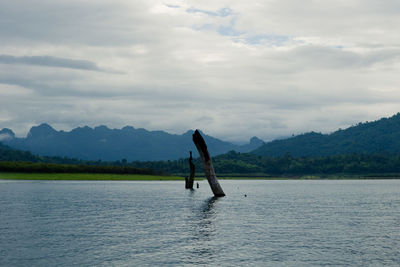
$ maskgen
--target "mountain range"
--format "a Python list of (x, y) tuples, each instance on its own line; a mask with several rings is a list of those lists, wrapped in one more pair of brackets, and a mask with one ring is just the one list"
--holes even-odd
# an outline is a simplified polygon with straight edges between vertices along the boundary
[[(100, 126), (93, 128), (87, 126), (76, 128), (70, 131), (57, 131), (48, 124), (45, 123), (31, 128), (26, 138), (17, 138), (12, 130), (5, 128), (0, 131), (0, 142), (15, 149), (23, 150), (27, 150), (35, 154), (49, 156), (57, 156), (90, 160), (114, 161), (124, 159), (131, 161), (148, 161), (171, 160), (189, 157), (189, 151), (193, 151), (196, 157), (197, 151), (192, 141), (192, 137), (193, 131), (191, 130), (181, 135), (172, 134), (162, 131), (149, 131), (141, 128), (137, 129), (131, 126), (127, 126), (121, 129), (110, 129), (106, 126)], [(243, 145), (237, 145), (223, 141), (203, 133), (202, 134), (207, 144), (211, 155), (215, 156), (233, 150), (239, 152), (248, 152), (253, 150), (262, 145), (264, 142), (256, 137), (251, 138), (250, 143)]]
[[(104, 125), (92, 128), (86, 126), (77, 128), (70, 131), (57, 131), (47, 124), (42, 124), (32, 127), (26, 138), (17, 138), (12, 130), (6, 128), (0, 131), (0, 142), (15, 149), (26, 150), (38, 155), (66, 157), (87, 160), (95, 160), (112, 161), (124, 159), (131, 161), (150, 161), (171, 160), (188, 157), (189, 151), (194, 151), (194, 156), (197, 157), (197, 151), (192, 142), (193, 131), (188, 131), (181, 135), (171, 134), (161, 131), (148, 131), (144, 129), (138, 129), (128, 126), (121, 129), (110, 129)], [(256, 137), (252, 138), (248, 144), (239, 146), (202, 133), (212, 156), (216, 156), (230, 151), (245, 152), (261, 156), (268, 156), (279, 157), (287, 154), (296, 157), (312, 157), (357, 154), (392, 153), (400, 153), (400, 112), (396, 115), (371, 122), (359, 123), (346, 129), (341, 129), (329, 134), (311, 132), (285, 139), (276, 140), (266, 143)]]
[(288, 154), (295, 157), (314, 156), (328, 156), (350, 154), (394, 153), (400, 153), (400, 113), (388, 118), (382, 118), (376, 121), (361, 123), (343, 130), (341, 129), (329, 134), (324, 134), (311, 132), (285, 139), (280, 140), (276, 140), (266, 143), (252, 152), (252, 153), (263, 156), (281, 156)]

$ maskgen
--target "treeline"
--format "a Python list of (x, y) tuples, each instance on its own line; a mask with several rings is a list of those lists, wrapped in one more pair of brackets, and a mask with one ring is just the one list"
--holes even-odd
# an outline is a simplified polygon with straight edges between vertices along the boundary
[[(387, 174), (400, 173), (400, 154), (356, 154), (332, 156), (320, 157), (293, 157), (288, 154), (278, 157), (261, 156), (248, 153), (239, 153), (232, 151), (231, 152), (213, 158), (213, 164), (217, 174), (238, 174), (258, 176), (259, 175), (319, 175), (344, 174), (364, 175), (375, 174)], [(189, 173), (189, 164), (187, 159), (172, 161), (144, 162), (131, 162), (133, 166), (143, 167), (170, 173), (183, 174)], [(201, 161), (195, 159), (196, 171), (199, 175), (202, 171)]]
[[(294, 157), (288, 154), (279, 157), (263, 156), (247, 153), (240, 153), (232, 151), (225, 154), (217, 156), (212, 159), (216, 173), (220, 175), (263, 176), (277, 175), (281, 176), (290, 175), (332, 175), (339, 174), (362, 175), (384, 175), (400, 174), (400, 154), (385, 154), (381, 153), (367, 154), (352, 154), (331, 156), (309, 157)], [(190, 171), (188, 159), (183, 159), (168, 161), (149, 161), (145, 162), (139, 161), (128, 162), (124, 159), (112, 162), (100, 161), (87, 161), (58, 157), (45, 157), (34, 155), (29, 152), (15, 150), (0, 144), (0, 171), (21, 172), (72, 172), (95, 173), (118, 173), (141, 174), (169, 174), (188, 175)], [(202, 164), (199, 159), (194, 159), (197, 175), (203, 175)]]
[(115, 161), (104, 161), (100, 160), (94, 161), (84, 160), (73, 158), (53, 156), (43, 156), (35, 155), (28, 151), (25, 151), (14, 149), (1, 143), (0, 144), (0, 161), (9, 161), (32, 162), (50, 163), (61, 164), (66, 164), (89, 165), (95, 165), (118, 166), (123, 166), (128, 162), (124, 159)]
[(0, 172), (13, 172), (36, 173), (95, 173), (130, 174), (155, 174), (154, 170), (133, 167), (129, 166), (112, 166), (100, 165), (66, 164), (47, 163), (37, 162), (16, 162), (2, 161), (0, 164)]
[(258, 172), (277, 175), (293, 174), (294, 175), (317, 174), (360, 174), (364, 175), (369, 174), (400, 173), (400, 154), (354, 154), (319, 157), (293, 157), (288, 154), (280, 157), (275, 157), (259, 156), (251, 154), (241, 154), (232, 152), (216, 159), (216, 168), (222, 173), (236, 165), (236, 171), (241, 172), (257, 173)]
[(77, 159), (73, 159), (64, 157), (46, 157), (34, 155), (28, 151), (15, 150), (0, 143), (0, 172), (29, 172), (36, 173), (34, 172), (43, 173), (104, 173), (127, 174), (160, 174), (162, 173), (146, 168), (142, 168), (130, 165), (124, 159), (112, 162), (94, 161), (85, 161)]

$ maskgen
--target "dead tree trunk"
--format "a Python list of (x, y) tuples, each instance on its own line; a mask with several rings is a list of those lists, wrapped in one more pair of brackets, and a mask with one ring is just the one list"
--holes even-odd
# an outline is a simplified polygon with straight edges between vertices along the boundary
[(185, 176), (185, 189), (189, 189), (188, 180), (188, 176)]
[(189, 178), (187, 182), (187, 187), (185, 188), (192, 189), (193, 189), (194, 180), (195, 176), (195, 165), (193, 164), (192, 151), (190, 151), (189, 166), (190, 164), (190, 174)]
[(211, 188), (212, 192), (213, 192), (215, 197), (221, 197), (225, 196), (225, 194), (222, 189), (216, 177), (216, 176), (206, 144), (204, 140), (198, 130), (197, 129), (193, 135), (193, 141), (199, 153), (201, 159), (203, 163), (203, 167), (205, 175)]

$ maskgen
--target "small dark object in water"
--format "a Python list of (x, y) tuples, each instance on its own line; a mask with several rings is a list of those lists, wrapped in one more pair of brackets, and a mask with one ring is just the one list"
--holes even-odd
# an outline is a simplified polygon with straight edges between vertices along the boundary
[(196, 187), (199, 188), (199, 183), (196, 183)]
[(243, 195), (246, 197), (247, 197), (247, 194)]

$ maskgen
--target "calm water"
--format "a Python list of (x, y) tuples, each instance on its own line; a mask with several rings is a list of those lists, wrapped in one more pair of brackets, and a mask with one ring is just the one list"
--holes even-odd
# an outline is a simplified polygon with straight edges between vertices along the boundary
[(184, 266), (188, 265), (223, 266), (307, 266), (331, 265), (336, 266), (400, 265), (400, 180), (374, 181), (227, 181), (222, 180), (221, 184), (228, 197), (216, 199), (210, 198), (211, 192), (206, 181), (200, 182), (200, 189), (192, 192), (184, 189), (184, 182), (89, 182), (57, 181), (53, 182), (9, 181), (0, 181), (0, 266)]

